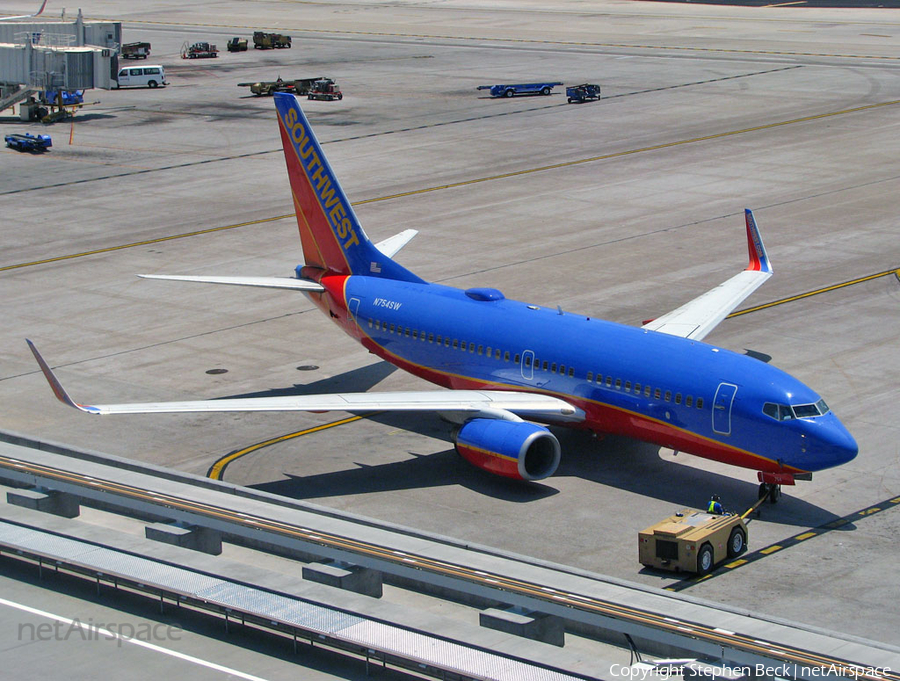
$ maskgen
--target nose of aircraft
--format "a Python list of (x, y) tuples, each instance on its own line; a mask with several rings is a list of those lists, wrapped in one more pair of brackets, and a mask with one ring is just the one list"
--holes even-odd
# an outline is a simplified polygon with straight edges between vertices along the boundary
[(858, 453), (858, 445), (853, 437), (837, 417), (833, 416), (820, 424), (824, 427), (818, 428), (812, 436), (814, 445), (813, 450), (817, 464), (820, 470), (841, 465), (854, 459)]

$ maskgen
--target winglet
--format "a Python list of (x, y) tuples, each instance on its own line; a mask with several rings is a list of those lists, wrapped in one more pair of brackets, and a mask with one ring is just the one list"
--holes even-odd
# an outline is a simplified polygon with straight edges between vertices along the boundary
[(35, 346), (29, 339), (25, 339), (41, 370), (58, 400), (69, 406), (90, 413), (94, 412), (91, 408), (87, 408), (74, 402), (69, 396), (63, 387)]
[(751, 209), (745, 209), (745, 216), (749, 254), (749, 264), (746, 269), (749, 271), (758, 271), (772, 273), (773, 271), (758, 228)]

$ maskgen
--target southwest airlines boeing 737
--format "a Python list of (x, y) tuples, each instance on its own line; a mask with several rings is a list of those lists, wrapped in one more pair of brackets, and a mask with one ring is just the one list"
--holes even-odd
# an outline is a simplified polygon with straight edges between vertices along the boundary
[(289, 278), (142, 275), (151, 278), (299, 290), (364, 348), (406, 371), (445, 388), (432, 391), (336, 394), (133, 404), (84, 405), (73, 402), (30, 341), (29, 345), (59, 400), (90, 414), (282, 410), (367, 412), (377, 410), (436, 412), (457, 425), (453, 437), (458, 452), (472, 464), (492, 473), (521, 480), (540, 480), (554, 473), (561, 456), (559, 441), (543, 423), (631, 437), (702, 457), (759, 471), (760, 493), (776, 500), (781, 486), (855, 458), (857, 443), (818, 393), (790, 375), (759, 360), (701, 342), (708, 333), (773, 273), (752, 212), (745, 212), (750, 261), (746, 270), (683, 306), (638, 328), (510, 300), (493, 288), (457, 289), (424, 281), (391, 258), (415, 233), (412, 229), (376, 245), (367, 238), (294, 95), (274, 95), (305, 263)]

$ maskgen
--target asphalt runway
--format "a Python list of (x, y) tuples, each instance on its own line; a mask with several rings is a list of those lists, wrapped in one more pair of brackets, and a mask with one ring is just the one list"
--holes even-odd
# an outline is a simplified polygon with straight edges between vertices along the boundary
[[(148, 40), (172, 84), (160, 90), (92, 91), (74, 123), (44, 128), (0, 116), (2, 131), (51, 132), (55, 147), (42, 157), (2, 151), (0, 289), (5, 310), (0, 335), (0, 428), (160, 464), (655, 586), (671, 586), (678, 578), (645, 570), (637, 563), (636, 533), (682, 506), (701, 507), (715, 491), (730, 509), (744, 510), (756, 500), (756, 474), (627, 440), (559, 431), (564, 456), (556, 477), (524, 486), (493, 478), (457, 458), (439, 418), (382, 414), (345, 422), (347, 414), (233, 414), (90, 417), (56, 403), (23, 343), (34, 340), (77, 401), (106, 402), (193, 399), (319, 391), (422, 388), (426, 385), (370, 357), (295, 293), (139, 280), (135, 273), (289, 275), (301, 257), (271, 99), (251, 97), (237, 82), (323, 75), (334, 77), (346, 93), (342, 102), (310, 102), (304, 107), (367, 232), (375, 241), (412, 227), (421, 232), (397, 258), (423, 278), (456, 286), (496, 286), (508, 297), (632, 324), (661, 315), (723, 281), (747, 264), (742, 210), (755, 210), (776, 275), (747, 301), (749, 312), (723, 322), (707, 341), (766, 358), (819, 391), (861, 444), (857, 460), (800, 484), (751, 524), (750, 550), (781, 546), (739, 568), (687, 587), (693, 595), (896, 644), (900, 613), (896, 596), (900, 419), (900, 251), (895, 198), (900, 187), (899, 12), (889, 9), (767, 8), (614, 1), (482, 3), (204, 3), (187, 6), (109, 1), (84, 9), (88, 18), (123, 20), (126, 41)], [(295, 37), (292, 50), (223, 54), (216, 60), (183, 61), (177, 56), (183, 42), (249, 36), (254, 28), (285, 31)], [(493, 100), (474, 88), (482, 84), (546, 80), (601, 83), (602, 101), (568, 106), (561, 87), (551, 96)], [(841, 519), (847, 522), (804, 539), (792, 539)], [(19, 1), (5, 12), (33, 11)]]

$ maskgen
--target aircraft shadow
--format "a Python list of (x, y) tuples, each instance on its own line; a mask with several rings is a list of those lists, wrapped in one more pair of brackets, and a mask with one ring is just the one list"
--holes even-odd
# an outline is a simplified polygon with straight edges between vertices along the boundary
[[(590, 481), (672, 503), (674, 511), (684, 507), (704, 509), (712, 494), (719, 494), (726, 510), (742, 513), (758, 500), (758, 483), (743, 480), (661, 459), (658, 446), (624, 437), (611, 436), (598, 440), (581, 431), (554, 430), (563, 448), (562, 460), (556, 474), (580, 477)], [(792, 486), (783, 486), (783, 495), (777, 504), (765, 503), (761, 506), (761, 518), (767, 521), (805, 527), (815, 527), (837, 519), (839, 515), (791, 495)]]
[[(571, 476), (668, 502), (678, 507), (704, 508), (712, 494), (719, 494), (727, 509), (742, 513), (757, 500), (758, 484), (660, 459), (658, 446), (623, 437), (609, 436), (599, 440), (582, 431), (553, 428), (562, 445), (562, 459), (555, 476)], [(354, 469), (307, 476), (291, 474), (285, 479), (256, 484), (254, 488), (293, 498), (311, 499), (457, 484), (480, 494), (515, 503), (527, 503), (557, 494), (552, 477), (546, 481), (529, 483), (505, 479), (478, 469), (463, 461), (450, 446), (445, 450), (428, 454), (409, 453), (411, 458), (389, 463), (372, 465), (358, 460)], [(397, 370), (392, 364), (380, 361), (338, 375), (291, 387), (224, 396), (220, 399), (298, 395), (337, 392), (363, 392), (375, 386)], [(804, 527), (814, 527), (836, 520), (838, 516), (820, 507), (792, 496), (791, 487), (787, 486), (779, 503), (762, 505), (762, 517), (768, 521)], [(385, 412), (371, 415), (368, 419), (395, 428), (448, 442), (452, 426), (433, 414)]]
[(286, 479), (251, 485), (255, 489), (297, 499), (308, 499), (445, 486), (458, 485), (479, 494), (514, 503), (527, 503), (558, 494), (558, 490), (542, 483), (516, 481), (498, 477), (477, 469), (466, 462), (452, 449), (424, 455), (409, 452), (412, 458), (384, 464), (372, 465), (355, 461), (356, 469), (307, 476), (288, 474)]
[(374, 387), (398, 369), (385, 361), (379, 361), (374, 363), (340, 374), (305, 384), (298, 383), (288, 388), (275, 388), (268, 390), (223, 396), (215, 399), (229, 399), (304, 395), (326, 393), (353, 392), (364, 392)]

